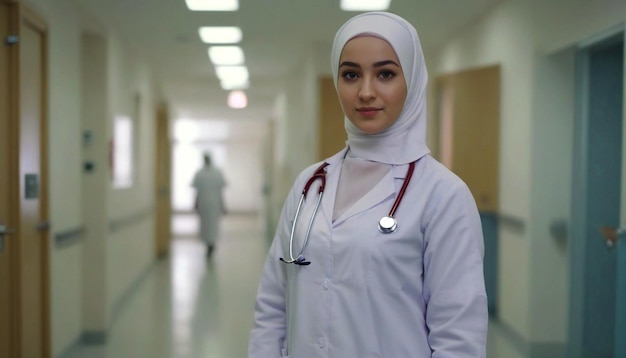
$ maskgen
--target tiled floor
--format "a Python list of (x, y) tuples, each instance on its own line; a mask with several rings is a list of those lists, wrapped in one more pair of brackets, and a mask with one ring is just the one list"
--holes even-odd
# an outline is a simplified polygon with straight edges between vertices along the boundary
[[(197, 225), (194, 217), (181, 216), (174, 219), (174, 230), (186, 238), (174, 239), (170, 257), (156, 263), (114, 318), (106, 345), (77, 347), (64, 358), (202, 358), (245, 358), (247, 354), (247, 344), (248, 334), (253, 322), (253, 306), (256, 289), (267, 246), (260, 220), (253, 216), (228, 216), (223, 220), (222, 233), (218, 248), (212, 260), (206, 260), (203, 244), (195, 238), (187, 238)], [(489, 337), (488, 358), (524, 358), (513, 346), (496, 324), (491, 324)]]

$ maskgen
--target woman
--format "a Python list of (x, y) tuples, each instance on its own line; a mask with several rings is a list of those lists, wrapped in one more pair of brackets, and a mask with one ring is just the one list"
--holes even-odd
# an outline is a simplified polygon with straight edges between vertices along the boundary
[[(426, 98), (427, 74), (419, 38), (413, 26), (399, 16), (389, 13), (376, 12), (357, 15), (345, 23), (336, 33), (331, 56), (334, 81), (345, 116), (345, 127), (348, 134), (347, 147), (326, 161), (323, 167), (318, 163), (303, 171), (297, 179), (284, 205), (274, 241), (265, 264), (256, 300), (255, 325), (250, 335), (249, 358), (287, 357), (306, 358), (318, 357), (365, 358), (485, 357), (487, 329), (487, 305), (482, 268), (483, 240), (480, 219), (471, 193), (461, 180), (430, 156), (426, 141)], [(298, 210), (303, 187), (316, 174), (305, 201)], [(325, 174), (325, 191), (317, 210), (318, 191)], [(379, 219), (386, 216), (391, 223), (378, 227)], [(309, 219), (314, 216), (308, 236)], [(293, 226), (297, 210), (299, 219)]]

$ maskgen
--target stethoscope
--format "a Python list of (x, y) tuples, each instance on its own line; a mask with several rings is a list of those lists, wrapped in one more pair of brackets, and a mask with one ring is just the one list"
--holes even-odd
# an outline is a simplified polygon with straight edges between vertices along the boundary
[[(323, 196), (326, 182), (326, 168), (329, 164), (325, 162), (317, 168), (306, 183), (302, 192), (300, 200), (295, 213), (290, 235), (289, 244), (289, 253), (290, 259), (286, 260), (281, 257), (280, 260), (286, 263), (291, 263), (299, 265), (309, 265), (309, 263), (302, 254), (307, 244), (312, 226)], [(319, 179), (322, 181), (318, 191), (318, 198), (312, 215), (310, 219), (302, 246), (300, 251), (294, 259), (293, 245), (295, 229), (298, 221), (301, 207), (312, 184)], [(405, 180), (400, 191), (388, 215), (381, 218), (378, 223), (378, 230), (385, 235), (393, 232), (397, 229), (397, 221), (394, 216), (397, 209), (403, 198), (415, 168), (415, 161), (409, 164)]]

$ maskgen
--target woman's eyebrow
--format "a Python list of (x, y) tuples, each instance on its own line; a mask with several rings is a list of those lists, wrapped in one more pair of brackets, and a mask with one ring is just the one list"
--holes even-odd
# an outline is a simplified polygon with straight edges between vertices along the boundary
[(394, 61), (390, 60), (384, 60), (386, 61), (382, 61), (374, 63), (374, 67), (381, 67), (387, 65), (394, 65), (398, 67), (400, 67), (401, 66)]
[[(375, 62), (373, 66), (376, 67), (380, 67), (388, 65), (393, 65), (399, 67), (401, 66), (393, 60), (385, 60), (383, 61)], [(339, 65), (340, 69), (343, 66), (361, 68), (361, 65), (358, 64), (353, 62), (348, 61), (344, 61)]]
[(344, 61), (339, 65), (340, 69), (342, 66), (355, 67), (359, 68), (362, 67), (358, 64), (353, 62), (348, 61)]

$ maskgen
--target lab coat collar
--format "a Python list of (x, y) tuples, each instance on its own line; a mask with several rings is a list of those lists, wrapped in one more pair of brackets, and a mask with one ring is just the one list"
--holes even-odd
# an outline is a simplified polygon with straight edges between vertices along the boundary
[[(404, 179), (408, 165), (394, 165), (390, 171), (367, 193), (347, 210), (335, 221), (334, 225), (338, 225), (351, 217), (375, 206), (396, 193), (396, 184), (394, 179)], [(342, 164), (348, 149), (346, 148), (327, 160), (329, 164), (327, 168), (327, 188), (332, 189), (325, 192), (326, 197), (321, 206), (324, 217), (329, 227), (333, 226), (332, 219), (336, 195)]]

